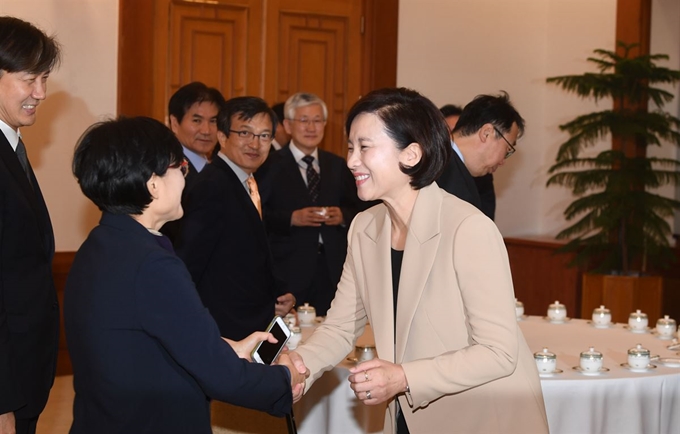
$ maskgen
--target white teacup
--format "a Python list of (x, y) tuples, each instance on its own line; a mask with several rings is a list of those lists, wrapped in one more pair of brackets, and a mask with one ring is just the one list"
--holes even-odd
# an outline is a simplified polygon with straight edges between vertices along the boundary
[(580, 362), (579, 364), (582, 370), (586, 372), (597, 372), (601, 370), (603, 366), (603, 354), (595, 350), (594, 347), (590, 347), (588, 351), (580, 353)]
[(602, 327), (608, 326), (611, 322), (611, 313), (609, 309), (605, 308), (602, 304), (600, 307), (593, 310), (592, 317), (592, 321), (593, 325), (597, 326)]
[(556, 300), (554, 304), (550, 304), (547, 313), (549, 320), (555, 322), (562, 322), (566, 320), (567, 314), (566, 306), (560, 303)]
[(676, 321), (668, 316), (670, 315), (665, 315), (664, 318), (660, 318), (656, 324), (656, 330), (659, 336), (666, 338), (671, 338), (677, 330)]
[(642, 313), (640, 309), (639, 309), (629, 315), (629, 319), (628, 324), (631, 330), (638, 331), (645, 331), (648, 326), (648, 318), (646, 314)]
[(644, 348), (643, 348), (641, 344), (637, 344), (635, 348), (628, 349), (628, 364), (631, 368), (638, 369), (646, 369), (650, 362), (650, 351)]
[(309, 305), (310, 304), (305, 302), (303, 306), (299, 306), (297, 311), (298, 313), (298, 318), (301, 326), (305, 326), (307, 327), (313, 325), (316, 317), (316, 312), (314, 307)]
[(294, 313), (289, 313), (285, 315), (284, 321), (289, 327), (289, 328), (297, 326), (297, 319)]
[(549, 352), (547, 347), (544, 347), (542, 351), (534, 353), (534, 357), (539, 373), (553, 373), (556, 369), (556, 354)]

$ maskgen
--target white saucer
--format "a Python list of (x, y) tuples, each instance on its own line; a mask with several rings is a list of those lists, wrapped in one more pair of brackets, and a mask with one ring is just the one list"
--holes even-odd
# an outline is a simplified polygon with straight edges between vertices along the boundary
[(667, 367), (676, 368), (680, 368), (680, 358), (661, 358), (655, 361), (656, 362), (663, 365)]
[(550, 320), (547, 316), (546, 316), (542, 318), (552, 324), (563, 324), (571, 320), (572, 319), (568, 317), (563, 320), (559, 321)]
[(672, 340), (674, 336), (675, 332), (674, 334), (669, 336), (661, 335), (660, 335), (656, 329), (653, 329), (650, 333), (659, 339), (664, 340)]
[(572, 367), (572, 369), (582, 374), (582, 375), (591, 376), (595, 376), (600, 375), (609, 371), (609, 368), (603, 367), (601, 368), (597, 371), (591, 372), (593, 371), (587, 371), (583, 370), (580, 366), (574, 366), (576, 367)]
[(656, 368), (657, 366), (652, 364), (648, 364), (646, 368), (639, 369), (637, 368), (633, 368), (627, 363), (622, 363), (620, 366), (632, 372), (638, 372), (640, 373), (649, 372)]
[(527, 319), (529, 317), (526, 315), (521, 315), (520, 317), (516, 317), (518, 321), (523, 321)]
[(643, 330), (635, 330), (631, 329), (629, 325), (624, 325), (623, 327), (633, 333), (640, 334), (649, 333), (651, 329), (650, 327), (647, 327)]
[(551, 377), (555, 375), (563, 373), (563, 370), (559, 369), (555, 369), (554, 371), (550, 372), (539, 372), (539, 376), (542, 377)]
[(603, 325), (594, 324), (593, 322), (589, 320), (589, 321), (586, 322), (594, 328), (600, 329), (604, 329), (611, 328), (615, 327), (615, 323), (610, 322), (609, 324)]

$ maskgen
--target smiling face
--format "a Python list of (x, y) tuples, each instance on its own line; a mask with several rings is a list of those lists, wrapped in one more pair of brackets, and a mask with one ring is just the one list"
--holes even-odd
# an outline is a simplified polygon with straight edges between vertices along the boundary
[(306, 154), (311, 154), (320, 143), (324, 136), (325, 125), (326, 123), (322, 106), (318, 104), (310, 104), (312, 105), (303, 106), (296, 109), (294, 119), (284, 119), (284, 125), (285, 129), (290, 135), (295, 144)]
[(412, 147), (419, 145), (413, 144), (401, 151), (395, 142), (387, 133), (384, 124), (377, 115), (370, 113), (364, 113), (357, 116), (352, 122), (349, 136), (347, 165), (354, 175), (359, 198), (365, 201), (380, 199), (390, 201), (396, 201), (406, 191), (412, 190), (409, 183), (411, 178), (400, 170), (400, 163), (406, 166), (414, 166), (419, 160), (419, 154), (414, 155)]
[(170, 118), (171, 128), (181, 143), (187, 148), (200, 155), (209, 156), (217, 143), (217, 118), (219, 110), (218, 106), (212, 102), (201, 102), (199, 103), (194, 103), (186, 112), (180, 123), (175, 116), (171, 115)]
[[(228, 136), (221, 131), (218, 132), (218, 137), (221, 147), (220, 152), (227, 156), (231, 161), (247, 173), (252, 174), (263, 164), (267, 157), (271, 143), (272, 124), (271, 119), (267, 113), (259, 113), (249, 120), (239, 119), (239, 114), (231, 116), (231, 131)], [(237, 132), (245, 131), (257, 135), (264, 134), (268, 134), (267, 140), (260, 137), (242, 138)]]
[(45, 99), (47, 90), (46, 82), (49, 76), (49, 72), (38, 74), (23, 72), (10, 73), (5, 71), (0, 71), (0, 119), (16, 131), (19, 127), (29, 126), (34, 124), (36, 120), (36, 109), (40, 102)]

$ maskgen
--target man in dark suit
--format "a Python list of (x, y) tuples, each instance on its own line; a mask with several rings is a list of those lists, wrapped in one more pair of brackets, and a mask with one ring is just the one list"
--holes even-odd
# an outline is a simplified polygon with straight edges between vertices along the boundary
[(27, 157), (19, 129), (35, 124), (37, 107), (46, 96), (46, 83), (50, 72), (60, 61), (60, 48), (57, 42), (29, 23), (15, 18), (0, 16), (0, 195), (1, 199), (0, 220), (0, 433), (34, 433), (38, 418), (46, 403), (55, 375), (59, 334), (59, 307), (52, 277), (52, 262), (54, 251), (54, 237), (49, 215), (38, 183)]
[[(496, 200), (493, 182), (493, 174), (489, 173), (480, 177), (474, 177), (473, 179), (478, 191), (480, 202), (479, 209), (493, 221), (495, 216)], [(452, 135), (462, 111), (462, 107), (452, 104), (448, 104), (441, 107), (440, 110), (444, 116), (450, 131)], [(472, 204), (477, 198), (471, 198)]]
[(263, 330), (275, 314), (285, 316), (295, 305), (295, 297), (286, 291), (284, 282), (275, 278), (270, 250), (261, 216), (261, 204), (256, 196), (257, 188), (252, 174), (260, 167), (267, 157), (269, 148), (275, 132), (275, 115), (262, 99), (254, 97), (237, 97), (225, 102), (219, 115), (217, 138), (220, 144), (220, 152), (203, 171), (194, 188), (188, 193), (179, 236), (175, 244), (177, 253), (187, 265), (203, 302), (215, 319), (224, 337), (239, 340), (257, 330)]
[(279, 150), (284, 147), (287, 146), (292, 136), (288, 133), (283, 125), (284, 118), (284, 103), (277, 103), (271, 107), (276, 116), (277, 123), (275, 137), (271, 144), (270, 153)]
[[(211, 88), (200, 82), (193, 82), (179, 88), (172, 96), (169, 101), (168, 108), (170, 127), (182, 145), (184, 154), (189, 164), (189, 170), (182, 195), (183, 203), (186, 196), (193, 187), (200, 173), (212, 157), (212, 153), (217, 143), (217, 118), (220, 108), (224, 103), (224, 98), (218, 89)], [(176, 239), (181, 220), (168, 222), (161, 231), (172, 240)]]
[(318, 315), (325, 315), (334, 296), (346, 254), (346, 242), (347, 228), (361, 206), (356, 193), (355, 181), (343, 158), (317, 148), (323, 138), (327, 114), (326, 104), (316, 95), (298, 92), (286, 101), (284, 109), (284, 126), (292, 138), (289, 145), (274, 154), (267, 171), (258, 175), (261, 187), (265, 222), (277, 272), (283, 277), (299, 302), (307, 302), (316, 307)]
[(452, 145), (454, 150), (451, 160), (437, 182), (440, 187), (475, 206), (493, 219), (495, 210), (491, 212), (484, 212), (484, 204), (474, 178), (492, 174), (515, 152), (516, 141), (524, 133), (524, 120), (510, 102), (508, 94), (504, 92), (499, 96), (479, 95), (463, 109), (452, 133), (453, 139)]

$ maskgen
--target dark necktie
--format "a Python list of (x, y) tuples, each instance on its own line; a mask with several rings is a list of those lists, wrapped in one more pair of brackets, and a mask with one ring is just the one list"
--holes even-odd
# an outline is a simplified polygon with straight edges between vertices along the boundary
[(305, 156), (301, 159), (307, 164), (306, 174), (307, 178), (307, 186), (310, 196), (312, 203), (316, 203), (318, 199), (319, 193), (320, 176), (316, 171), (313, 166), (314, 157), (310, 155)]
[(32, 183), (30, 173), (30, 167), (28, 162), (26, 149), (23, 142), (20, 137), (16, 149), (16, 154), (21, 165), (28, 179), (29, 183), (32, 188)]

